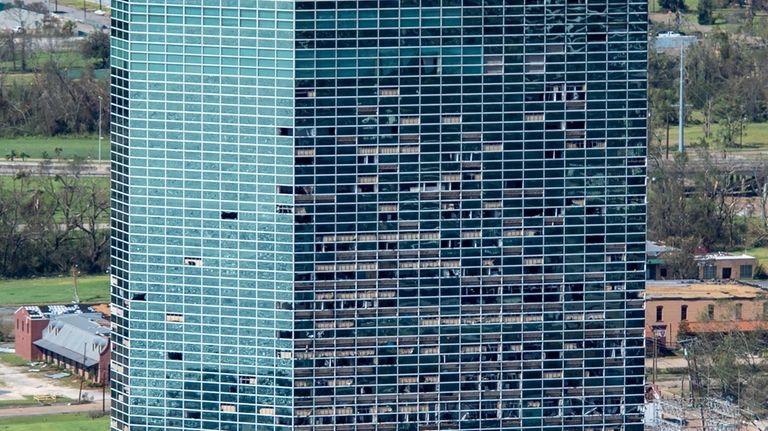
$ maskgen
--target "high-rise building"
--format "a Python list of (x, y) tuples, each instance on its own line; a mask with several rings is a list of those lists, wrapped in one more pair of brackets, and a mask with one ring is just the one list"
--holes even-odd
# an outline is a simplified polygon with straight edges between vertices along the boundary
[(640, 430), (643, 393), (643, 324), (646, 116), (646, 0), (202, 0), (112, 0), (112, 22), (112, 287), (114, 331), (112, 429), (116, 431), (185, 430)]

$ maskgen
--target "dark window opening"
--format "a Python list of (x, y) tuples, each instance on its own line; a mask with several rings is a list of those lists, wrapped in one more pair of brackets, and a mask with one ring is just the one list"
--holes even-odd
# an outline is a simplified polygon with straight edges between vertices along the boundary
[(603, 42), (607, 40), (607, 36), (606, 33), (589, 33), (587, 36), (587, 41), (590, 42)]
[(684, 304), (682, 305), (681, 306), (680, 319), (683, 320), (687, 320), (688, 306)]
[(740, 278), (752, 278), (753, 273), (752, 269), (752, 265), (740, 265)]
[(179, 352), (167, 352), (167, 358), (170, 360), (183, 360), (183, 353)]
[(221, 219), (230, 220), (234, 220), (238, 219), (238, 213), (236, 212), (221, 212)]
[(722, 268), (722, 279), (730, 279), (732, 274), (732, 269), (730, 268)]
[(663, 306), (656, 306), (656, 321), (658, 322), (663, 320)]
[(707, 317), (709, 320), (713, 320), (715, 316), (715, 305), (713, 304), (708, 304), (707, 307)]
[(292, 136), (293, 134), (291, 129), (289, 128), (283, 127), (279, 127), (277, 130), (279, 136)]
[(138, 294), (133, 294), (131, 300), (138, 301), (146, 301), (146, 293), (136, 293)]

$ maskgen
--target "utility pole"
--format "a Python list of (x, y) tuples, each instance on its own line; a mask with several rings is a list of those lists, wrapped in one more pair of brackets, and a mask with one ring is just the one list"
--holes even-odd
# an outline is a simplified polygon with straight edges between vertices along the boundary
[(87, 18), (86, 13), (86, 0), (83, 0), (83, 21), (85, 22)]
[(71, 272), (73, 279), (74, 292), (73, 299), (73, 303), (78, 304), (80, 303), (80, 301), (78, 293), (78, 283), (77, 279), (78, 275), (77, 265), (74, 265), (71, 270)]
[(99, 102), (98, 121), (98, 160), (100, 164), (102, 158), (101, 156), (102, 150), (102, 102), (103, 98), (100, 94), (98, 97)]
[(106, 382), (109, 376), (109, 368), (108, 368), (106, 373), (102, 373), (102, 377), (101, 381), (102, 387), (102, 412), (106, 412), (106, 399), (105, 395), (106, 391)]
[(653, 346), (654, 344), (653, 353), (653, 365), (652, 382), (655, 386), (656, 383), (657, 375), (657, 365), (658, 347), (657, 349), (658, 343), (658, 336), (657, 336), (654, 331)]
[(678, 121), (679, 135), (679, 153), (684, 153), (684, 80), (684, 41), (682, 37), (678, 36), (680, 51), (680, 68), (679, 72), (680, 76), (679, 91), (679, 117)]
[(83, 359), (83, 365), (79, 390), (78, 399), (78, 404), (83, 402), (82, 401), (82, 394), (83, 384), (85, 377), (85, 370), (86, 356), (87, 342), (84, 342)]

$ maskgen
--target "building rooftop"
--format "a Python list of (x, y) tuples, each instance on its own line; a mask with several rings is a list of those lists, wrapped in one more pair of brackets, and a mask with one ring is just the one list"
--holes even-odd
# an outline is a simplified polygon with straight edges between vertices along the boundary
[(714, 253), (695, 257), (696, 260), (713, 260), (717, 261), (722, 260), (754, 260), (755, 257), (745, 254), (736, 255), (725, 253), (719, 252), (721, 253)]
[(95, 310), (90, 305), (80, 304), (71, 304), (67, 305), (38, 305), (22, 306), (28, 313), (31, 319), (48, 319), (59, 315), (72, 314), (93, 313)]
[(764, 321), (709, 321), (705, 322), (688, 322), (688, 331), (692, 333), (715, 333), (738, 332), (748, 332), (768, 329), (768, 322)]
[(676, 248), (652, 241), (646, 241), (646, 255), (650, 257), (657, 257), (662, 254), (668, 252), (676, 250)]
[(646, 287), (646, 300), (657, 299), (655, 300), (663, 299), (667, 300), (676, 299), (693, 299), (710, 300), (736, 298), (742, 298), (746, 299), (755, 298), (766, 294), (766, 290), (744, 284), (732, 282), (717, 283), (713, 282), (687, 281), (648, 281)]
[(99, 362), (99, 355), (108, 346), (110, 329), (107, 322), (103, 320), (100, 313), (88, 313), (86, 314), (77, 314), (63, 315), (51, 320), (48, 326), (43, 332), (43, 338), (33, 343), (39, 347), (53, 352), (89, 367)]

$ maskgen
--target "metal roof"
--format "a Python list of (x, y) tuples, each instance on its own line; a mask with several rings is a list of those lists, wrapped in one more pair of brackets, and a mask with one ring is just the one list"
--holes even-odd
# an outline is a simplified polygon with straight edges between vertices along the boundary
[(55, 353), (89, 367), (98, 363), (100, 355), (109, 343), (110, 328), (104, 325), (104, 321), (100, 313), (89, 313), (87, 314), (74, 314), (62, 315), (52, 319), (43, 332), (42, 338), (34, 343), (38, 347)]
[(68, 305), (32, 305), (23, 307), (29, 315), (31, 319), (48, 319), (60, 315), (69, 314), (92, 313), (94, 312), (93, 308), (89, 305), (81, 304), (70, 304)]

